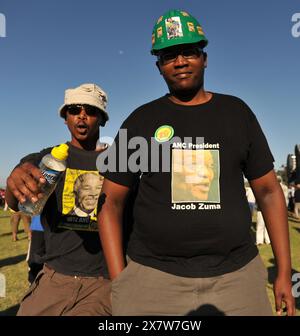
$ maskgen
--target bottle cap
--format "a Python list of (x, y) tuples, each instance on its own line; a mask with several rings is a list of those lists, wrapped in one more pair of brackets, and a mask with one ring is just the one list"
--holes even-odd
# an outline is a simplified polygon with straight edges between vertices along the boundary
[(61, 161), (65, 160), (68, 156), (68, 150), (69, 148), (67, 144), (62, 144), (58, 146), (53, 148), (51, 151), (51, 155), (58, 160), (62, 160)]

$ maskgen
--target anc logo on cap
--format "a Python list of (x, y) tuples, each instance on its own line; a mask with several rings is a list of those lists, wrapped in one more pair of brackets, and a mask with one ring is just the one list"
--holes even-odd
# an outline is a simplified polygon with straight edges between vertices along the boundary
[(157, 38), (160, 38), (163, 34), (162, 27), (158, 27), (157, 30)]
[(152, 46), (155, 42), (155, 34), (152, 34)]
[(169, 140), (173, 137), (174, 133), (174, 130), (172, 126), (166, 125), (162, 125), (164, 126), (160, 126), (156, 131), (154, 136), (156, 141), (161, 142), (165, 142)]
[(187, 22), (187, 24), (189, 31), (194, 32), (195, 32), (195, 28), (193, 22)]
[(200, 35), (204, 35), (204, 34), (203, 30), (201, 26), (197, 26), (197, 30), (199, 34)]
[(158, 24), (162, 21), (163, 17), (164, 16), (160, 16), (159, 19), (158, 19), (156, 24)]
[(190, 16), (187, 12), (183, 11), (181, 11), (181, 14), (184, 16), (188, 16), (186, 17)]

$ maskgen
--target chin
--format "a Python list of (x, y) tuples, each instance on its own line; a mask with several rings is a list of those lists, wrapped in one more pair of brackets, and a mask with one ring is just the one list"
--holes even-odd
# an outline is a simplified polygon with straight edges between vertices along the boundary
[(193, 197), (198, 200), (201, 201), (207, 201), (208, 199), (208, 194), (206, 193), (202, 193), (192, 192)]
[(181, 94), (183, 93), (192, 94), (199, 91), (202, 87), (203, 89), (203, 81), (198, 81), (187, 79), (186, 80), (182, 80), (171, 84), (169, 88), (170, 88), (170, 91), (176, 93)]
[(88, 137), (88, 135), (77, 135), (76, 138), (78, 141), (86, 141)]
[(172, 88), (172, 92), (174, 92), (176, 94), (183, 95), (181, 94), (188, 95), (192, 95), (199, 90), (199, 87), (195, 87), (194, 85), (190, 85), (187, 83), (182, 83), (177, 85)]

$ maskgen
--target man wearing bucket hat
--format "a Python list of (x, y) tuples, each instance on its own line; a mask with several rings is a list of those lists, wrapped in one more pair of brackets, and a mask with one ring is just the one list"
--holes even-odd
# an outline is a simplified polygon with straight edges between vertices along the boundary
[[(105, 177), (102, 192), (106, 200), (98, 217), (101, 239), (112, 281), (112, 315), (211, 315), (271, 315), (272, 311), (266, 292), (267, 273), (250, 234), (251, 219), (243, 184), (243, 174), (248, 178), (264, 215), (272, 241), (278, 272), (274, 287), (277, 313), (282, 314), (282, 304), (286, 306), (288, 315), (294, 315), (295, 306), (291, 291), (291, 265), (286, 210), (283, 195), (273, 170), (273, 157), (256, 118), (248, 106), (236, 97), (209, 92), (204, 89), (204, 71), (207, 65), (207, 56), (203, 49), (208, 42), (198, 21), (186, 11), (172, 10), (160, 17), (155, 25), (152, 36), (152, 54), (157, 56), (157, 66), (169, 89), (170, 93), (137, 109), (125, 120), (115, 141), (117, 154), (122, 135), (126, 130), (128, 141), (139, 136), (147, 140), (148, 147), (147, 164), (141, 164), (137, 170), (130, 169), (133, 150), (128, 146), (128, 169), (114, 172), (102, 165), (101, 170)], [(128, 247), (128, 264), (125, 268), (121, 237), (122, 227), (120, 219), (128, 192), (139, 181), (139, 188), (134, 207), (134, 224)], [(181, 192), (173, 180), (176, 171), (174, 158), (183, 160), (177, 166), (186, 168), (185, 184), (192, 184), (193, 191), (191, 195), (210, 193), (202, 201), (196, 197), (174, 196)], [(160, 167), (156, 170), (157, 155), (151, 156), (154, 145), (162, 150), (154, 153), (160, 155)], [(209, 167), (203, 164), (207, 149), (212, 154)], [(188, 157), (198, 157), (198, 165), (184, 159)]]
[[(106, 110), (107, 100), (106, 93), (98, 86), (94, 84), (83, 84), (78, 87), (66, 90), (64, 103), (59, 110), (59, 114), (65, 121), (71, 135), (71, 141), (67, 143), (69, 148), (67, 162), (67, 169), (46, 204), (41, 215), (41, 222), (44, 230), (45, 248), (43, 255), (34, 254), (35, 261), (44, 265), (22, 300), (18, 315), (50, 315), (54, 316), (63, 315), (75, 316), (80, 315), (110, 315), (110, 282), (97, 230), (96, 215), (100, 208), (99, 198), (100, 188), (104, 179), (96, 169), (96, 160), (99, 153), (106, 150), (107, 144), (99, 144), (99, 126), (104, 126), (109, 117)], [(31, 154), (21, 160), (21, 164), (14, 169), (7, 181), (8, 188), (7, 197), (8, 204), (12, 209), (17, 209), (17, 202), (23, 202), (26, 197), (37, 201), (40, 191), (37, 183), (45, 182), (40, 170), (36, 166), (44, 155), (50, 152), (52, 148), (46, 148), (39, 153)], [(87, 175), (94, 176), (89, 180), (85, 179), (85, 183), (77, 188), (77, 193), (84, 194), (84, 203), (95, 216), (89, 216), (85, 212), (79, 213), (71, 210), (76, 207), (76, 196), (74, 192), (74, 186), (79, 179)], [(97, 183), (97, 189), (93, 186), (88, 183)], [(94, 190), (92, 195), (89, 190)]]

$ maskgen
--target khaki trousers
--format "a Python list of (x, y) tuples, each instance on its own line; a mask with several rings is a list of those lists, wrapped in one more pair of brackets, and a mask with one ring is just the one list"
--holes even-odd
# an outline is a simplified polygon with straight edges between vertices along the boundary
[(78, 277), (65, 275), (58, 273), (44, 264), (43, 270), (39, 273), (22, 300), (17, 316), (21, 316), (107, 316), (111, 315), (111, 281), (101, 277)]
[(196, 315), (200, 316), (217, 315), (246, 316), (268, 316), (272, 315), (272, 310), (266, 291), (267, 272), (261, 260), (260, 256), (257, 256), (245, 266), (236, 271), (215, 277), (205, 278), (188, 278), (176, 276), (165, 272), (130, 261), (128, 265), (118, 276), (112, 283), (112, 311), (114, 316), (143, 315), (162, 315), (166, 316), (170, 315)]

